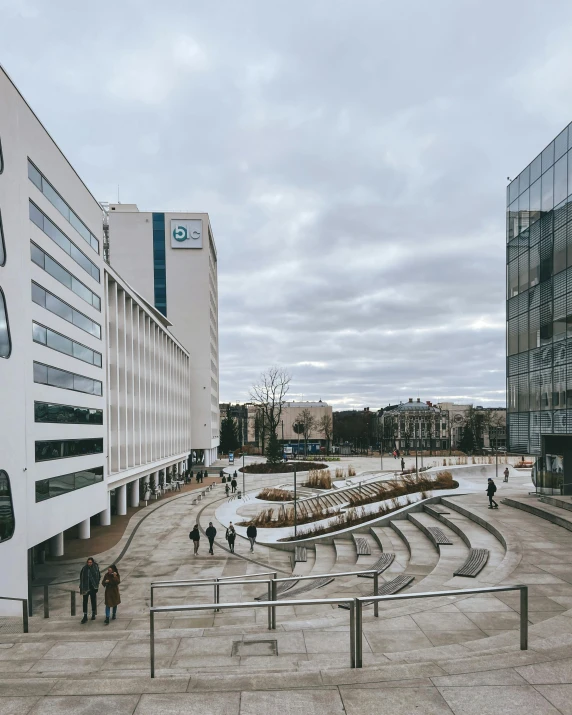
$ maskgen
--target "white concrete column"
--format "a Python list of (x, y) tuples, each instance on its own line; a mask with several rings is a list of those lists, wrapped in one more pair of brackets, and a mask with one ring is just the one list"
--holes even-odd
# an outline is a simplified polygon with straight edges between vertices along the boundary
[(137, 479), (130, 483), (130, 507), (139, 507), (139, 497), (140, 481), (141, 480)]
[(64, 555), (64, 534), (65, 533), (61, 532), (50, 538), (49, 542), (49, 546), (50, 554), (55, 557)]
[(127, 514), (127, 489), (126, 484), (116, 488), (116, 498), (117, 514), (121, 516)]
[(204, 453), (204, 467), (207, 468), (210, 466), (210, 450), (205, 448)]
[(110, 495), (111, 493), (107, 492), (107, 508), (101, 512), (100, 511), (99, 517), (99, 521), (100, 525), (105, 526), (109, 526), (111, 523)]
[(88, 518), (78, 524), (79, 528), (78, 531), (79, 539), (90, 539), (90, 519)]

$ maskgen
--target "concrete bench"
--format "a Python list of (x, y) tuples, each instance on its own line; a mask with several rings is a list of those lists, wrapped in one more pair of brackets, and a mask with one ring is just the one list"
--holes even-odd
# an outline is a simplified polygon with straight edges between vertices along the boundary
[[(397, 593), (409, 585), (414, 580), (415, 576), (405, 574), (401, 574), (389, 582), (379, 586), (378, 593), (379, 596), (388, 595), (392, 595)], [(349, 610), (349, 604), (339, 604), (338, 608)], [(372, 592), (366, 595), (374, 596), (373, 589)], [(363, 605), (371, 605), (372, 601)]]
[(294, 559), (295, 563), (300, 562), (307, 562), (307, 551), (306, 547), (299, 546), (295, 546), (295, 554)]
[(371, 549), (368, 542), (365, 538), (356, 536), (354, 539), (358, 557), (359, 555), (371, 555)]
[(440, 527), (427, 527), (428, 535), (435, 545), (452, 545), (452, 543)]
[(469, 555), (461, 568), (454, 572), (454, 576), (475, 577), (477, 576), (487, 563), (489, 556), (489, 549), (476, 549), (470, 548)]
[[(395, 557), (394, 553), (385, 552), (372, 566), (367, 569), (370, 570), (374, 570), (379, 574), (386, 570), (393, 562)], [(359, 574), (358, 577), (363, 578), (373, 578), (374, 574)]]

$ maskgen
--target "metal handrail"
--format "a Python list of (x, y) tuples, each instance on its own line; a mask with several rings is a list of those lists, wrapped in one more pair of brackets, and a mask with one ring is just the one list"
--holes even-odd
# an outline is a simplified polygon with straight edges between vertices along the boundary
[(0, 600), (19, 601), (22, 603), (23, 633), (29, 633), (28, 612), (28, 599), (19, 598), (15, 597), (8, 597), (0, 596)]
[[(242, 577), (238, 576), (226, 577), (219, 577), (200, 579), (176, 581), (152, 582), (150, 589), (150, 605), (154, 607), (154, 589), (159, 588), (170, 588), (214, 585), (214, 596), (215, 604), (219, 604), (220, 590), (221, 583), (231, 583), (237, 585), (256, 583), (265, 583), (270, 584), (273, 579), (256, 580), (258, 579), (246, 580), (256, 575), (270, 575), (276, 578), (277, 572), (269, 572), (267, 573), (252, 574)], [(272, 598), (272, 587), (269, 585), (268, 595), (270, 601)], [(214, 608), (215, 612), (219, 609)]]
[(355, 668), (362, 668), (363, 650), (363, 606), (367, 603), (394, 600), (403, 600), (415, 598), (428, 598), (446, 596), (455, 596), (469, 594), (477, 594), (492, 593), (518, 590), (520, 594), (520, 650), (528, 650), (528, 587), (524, 585), (516, 585), (514, 586), (501, 586), (433, 592), (410, 593), (378, 596), (359, 597), (355, 599), (356, 612), (355, 623), (356, 630), (355, 639), (356, 652), (355, 657)]
[[(58, 584), (31, 584), (31, 588), (43, 588), (43, 602), (44, 618), (49, 618), (49, 587), (55, 588)], [(65, 592), (70, 592), (70, 616), (76, 616), (76, 590), (70, 589), (56, 589)], [(33, 606), (32, 602), (30, 602), (30, 611), (32, 610)], [(31, 611), (29, 615), (32, 615)]]
[[(356, 632), (355, 625), (355, 598), (340, 598), (296, 600), (287, 601), (249, 602), (218, 604), (219, 610), (227, 610), (235, 608), (256, 608), (269, 607), (273, 608), (280, 607), (291, 607), (311, 605), (331, 605), (345, 603), (349, 604), (350, 616), (350, 667), (355, 669), (355, 636)], [(165, 613), (181, 611), (202, 611), (211, 609), (215, 604), (198, 604), (191, 605), (151, 607), (149, 612), (150, 618), (150, 644), (151, 678), (155, 678), (155, 652), (154, 619), (155, 613)], [(269, 623), (269, 630), (276, 630), (275, 621), (271, 627)]]

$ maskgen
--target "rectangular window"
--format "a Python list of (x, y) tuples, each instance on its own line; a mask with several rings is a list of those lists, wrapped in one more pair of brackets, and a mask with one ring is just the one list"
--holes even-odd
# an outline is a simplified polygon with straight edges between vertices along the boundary
[(80, 392), (102, 396), (102, 382), (57, 368), (34, 362), (34, 382), (47, 385)]
[(154, 273), (154, 301), (156, 309), (160, 311), (163, 315), (167, 316), (166, 277), (165, 232), (165, 215), (162, 213), (153, 213), (152, 217), (153, 239)]
[(32, 282), (32, 301), (43, 307), (91, 335), (101, 339), (101, 326), (63, 301), (59, 298), (34, 282)]
[(101, 300), (99, 296), (93, 292), (66, 269), (57, 262), (48, 254), (31, 241), (31, 257), (32, 261), (63, 285), (99, 311), (101, 311)]
[(568, 197), (567, 170), (567, 158), (565, 155), (554, 164), (554, 205), (557, 206)]
[(85, 425), (103, 425), (103, 410), (61, 404), (36, 401), (34, 404), (34, 412), (35, 422), (40, 423), (57, 423)]
[(102, 363), (102, 358), (101, 354), (95, 351), (40, 324), (33, 322), (33, 340), (59, 352), (66, 354), (90, 364), (101, 367)]
[(554, 206), (554, 173), (553, 168), (551, 168), (542, 175), (541, 208), (543, 212), (551, 211)]
[(63, 250), (95, 280), (100, 283), (100, 270), (46, 215), (34, 204), (30, 200), (29, 205), (30, 220), (36, 225)]
[(97, 253), (99, 253), (99, 241), (89, 230), (65, 201), (41, 173), (28, 159), (28, 174), (29, 178), (34, 184), (79, 234), (88, 245)]
[(39, 440), (35, 442), (35, 462), (40, 462), (58, 459), (103, 453), (103, 438), (93, 438), (90, 439), (50, 440)]
[(103, 467), (95, 467), (90, 469), (80, 471), (36, 482), (35, 489), (35, 501), (39, 502), (66, 494), (81, 488), (95, 484), (103, 481)]

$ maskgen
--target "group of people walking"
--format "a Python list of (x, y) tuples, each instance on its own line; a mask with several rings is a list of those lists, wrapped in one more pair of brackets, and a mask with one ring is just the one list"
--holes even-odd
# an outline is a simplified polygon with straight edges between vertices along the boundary
[[(193, 543), (194, 555), (198, 555), (201, 537), (198, 523), (195, 525), (189, 534), (189, 538)], [(214, 542), (217, 532), (211, 520), (205, 532), (209, 543), (209, 554), (214, 556)], [(237, 534), (231, 521), (226, 531), (225, 538), (228, 544), (230, 552), (234, 553), (235, 542)], [(247, 537), (250, 543), (250, 552), (254, 552), (254, 546), (257, 536), (257, 527), (251, 524), (247, 529)]]
[[(88, 606), (91, 605), (91, 620), (95, 620), (97, 613), (97, 596), (100, 584), (100, 571), (99, 566), (93, 557), (89, 557), (86, 563), (82, 568), (80, 574), (79, 590), (83, 598), (83, 617), (80, 623), (85, 624), (88, 619)], [(105, 590), (104, 602), (105, 606), (105, 625), (109, 625), (110, 620), (116, 620), (118, 606), (121, 602), (119, 589), (120, 577), (116, 564), (111, 564), (101, 580), (101, 584)]]

